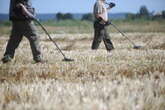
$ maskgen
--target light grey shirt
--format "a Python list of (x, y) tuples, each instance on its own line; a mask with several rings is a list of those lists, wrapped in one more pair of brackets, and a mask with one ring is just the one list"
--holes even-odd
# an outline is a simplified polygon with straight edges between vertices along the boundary
[(96, 0), (96, 4), (95, 2), (93, 12), (95, 19), (97, 19), (96, 16), (97, 14), (101, 14), (101, 17), (106, 21), (108, 21), (108, 11), (104, 3), (104, 2), (98, 0), (97, 2)]

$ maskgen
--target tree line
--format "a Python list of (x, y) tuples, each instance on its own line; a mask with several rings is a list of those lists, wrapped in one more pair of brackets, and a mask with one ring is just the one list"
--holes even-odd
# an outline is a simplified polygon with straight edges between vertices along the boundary
[(129, 13), (126, 15), (126, 19), (134, 20), (137, 19), (143, 19), (150, 20), (161, 19), (165, 19), (165, 10), (164, 10), (160, 12), (155, 13), (153, 12), (149, 12), (149, 11), (146, 6), (141, 6), (138, 13), (135, 14)]
[[(58, 21), (63, 20), (74, 20), (75, 18), (74, 19), (73, 14), (69, 13), (60, 13), (60, 12), (56, 14), (56, 18)], [(83, 14), (81, 20), (84, 20), (93, 21), (93, 17), (92, 13), (85, 13), (87, 14)]]
[[(130, 20), (141, 19), (149, 20), (152, 19), (150, 20), (159, 19), (165, 19), (165, 10), (160, 12), (160, 13), (149, 12), (149, 11), (146, 6), (141, 6), (138, 13), (134, 14), (135, 13), (127, 13), (126, 15), (126, 19)], [(74, 20), (75, 18), (74, 19), (73, 14), (69, 13), (60, 13), (60, 12), (56, 14), (56, 18), (58, 21), (63, 20)], [(81, 20), (93, 21), (93, 14), (91, 13), (85, 13), (87, 14), (83, 14), (81, 18)]]

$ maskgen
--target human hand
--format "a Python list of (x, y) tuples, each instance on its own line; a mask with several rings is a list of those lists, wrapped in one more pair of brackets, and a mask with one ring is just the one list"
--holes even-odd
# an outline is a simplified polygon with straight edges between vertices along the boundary
[(15, 6), (19, 8), (21, 8), (25, 6), (21, 3), (20, 3)]
[(28, 19), (35, 20), (36, 19), (34, 15), (21, 3), (20, 3), (16, 5), (16, 7), (22, 10), (22, 14)]
[(111, 24), (111, 21), (108, 20), (105, 24), (105, 26), (107, 26)]
[(116, 4), (112, 2), (109, 4), (110, 9), (111, 8), (112, 8), (116, 6)]

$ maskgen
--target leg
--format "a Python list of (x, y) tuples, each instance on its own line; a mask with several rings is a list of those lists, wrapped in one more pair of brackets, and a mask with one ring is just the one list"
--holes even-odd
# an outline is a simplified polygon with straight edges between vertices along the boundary
[(92, 45), (92, 50), (98, 49), (99, 46), (101, 42), (103, 37), (103, 33), (102, 29), (98, 26), (99, 25), (95, 23), (94, 26), (94, 37)]
[(15, 27), (13, 27), (12, 30), (8, 43), (6, 49), (4, 56), (8, 56), (7, 55), (11, 57), (12, 59), (14, 57), (15, 51), (15, 50), (19, 45), (22, 39), (22, 34), (20, 33), (16, 30), (15, 31)]
[(108, 52), (109, 51), (110, 51), (114, 49), (113, 43), (112, 43), (109, 35), (107, 31), (107, 27), (105, 27), (104, 30), (104, 35), (103, 39), (105, 46)]
[(41, 60), (41, 53), (39, 43), (39, 38), (37, 34), (35, 24), (34, 26), (33, 22), (28, 22), (30, 23), (27, 23), (26, 31), (27, 30), (25, 33), (26, 38), (29, 40), (32, 52), (33, 56), (33, 59), (36, 61)]
[(8, 63), (7, 62), (11, 61), (14, 56), (15, 52), (15, 50), (19, 45), (22, 39), (22, 34), (18, 32), (21, 32), (17, 30), (15, 26), (13, 26), (12, 29), (12, 31), (8, 42), (4, 56), (2, 59), (3, 64), (4, 63)]

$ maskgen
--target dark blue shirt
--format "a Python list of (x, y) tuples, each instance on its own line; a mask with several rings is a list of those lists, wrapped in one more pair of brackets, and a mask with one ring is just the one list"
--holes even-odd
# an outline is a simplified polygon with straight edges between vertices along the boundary
[(29, 12), (31, 12), (34, 16), (35, 11), (34, 13), (34, 8), (33, 8), (30, 0), (10, 0), (10, 4), (9, 15), (9, 19), (13, 21), (16, 20), (29, 20), (27, 16), (23, 15), (22, 10), (22, 9), (17, 7), (18, 4), (21, 3), (27, 8)]

